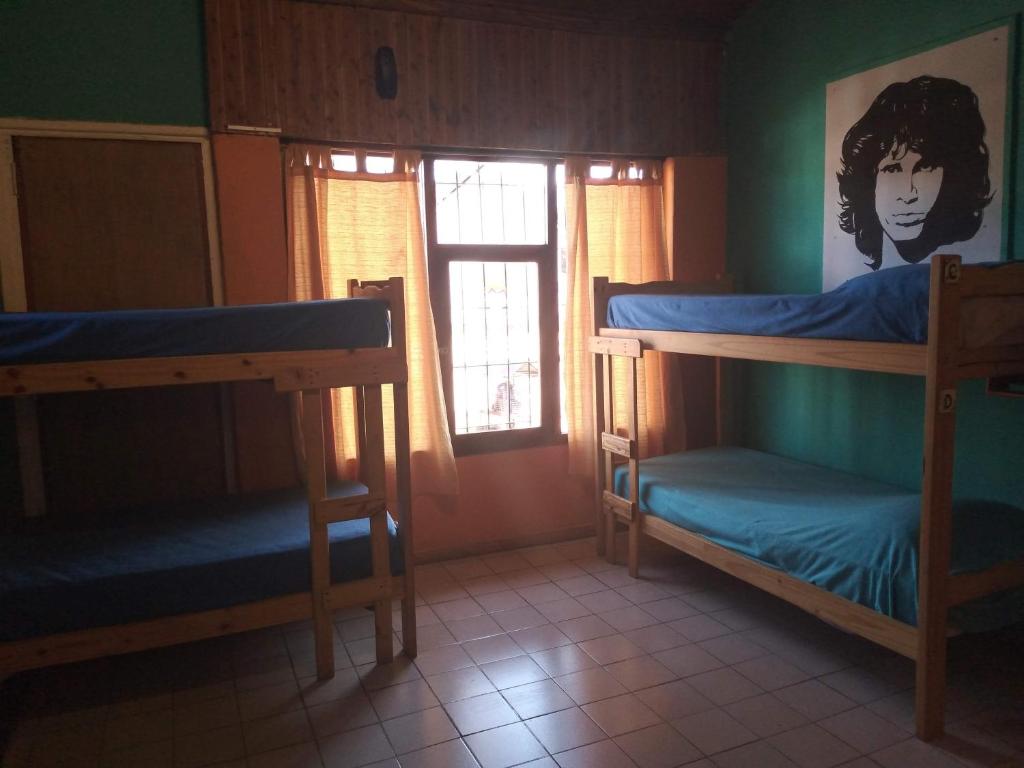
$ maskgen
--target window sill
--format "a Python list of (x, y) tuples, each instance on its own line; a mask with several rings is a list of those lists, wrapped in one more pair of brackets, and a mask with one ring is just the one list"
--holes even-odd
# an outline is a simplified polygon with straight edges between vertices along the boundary
[(452, 439), (454, 455), (458, 457), (555, 446), (567, 444), (567, 435), (559, 433), (551, 434), (539, 428), (456, 435)]

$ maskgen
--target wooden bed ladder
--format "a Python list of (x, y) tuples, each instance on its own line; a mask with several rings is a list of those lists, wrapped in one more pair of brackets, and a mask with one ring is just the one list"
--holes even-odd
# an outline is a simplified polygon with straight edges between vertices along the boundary
[[(595, 401), (601, 404), (602, 410), (595, 414), (599, 441), (598, 453), (603, 457), (603, 465), (596, 468), (595, 481), (600, 514), (603, 518), (603, 536), (599, 536), (599, 546), (602, 539), (607, 560), (615, 563), (616, 555), (615, 535), (617, 520), (625, 523), (628, 528), (628, 572), (634, 578), (638, 576), (639, 562), (639, 547), (642, 517), (639, 505), (639, 432), (637, 391), (638, 379), (638, 362), (643, 355), (641, 343), (634, 339), (617, 339), (592, 337), (589, 342), (590, 351), (595, 354), (595, 372), (600, 378), (595, 384)], [(623, 356), (627, 363), (627, 435), (623, 437), (608, 430), (614, 430), (613, 359)], [(614, 456), (620, 457), (628, 464), (629, 482), (627, 498), (615, 493), (615, 470), (617, 463)]]

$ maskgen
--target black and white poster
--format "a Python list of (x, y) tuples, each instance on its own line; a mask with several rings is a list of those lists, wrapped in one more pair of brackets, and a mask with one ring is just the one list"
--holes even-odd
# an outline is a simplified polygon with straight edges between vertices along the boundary
[(960, 254), (966, 263), (1001, 259), (1004, 194), (1004, 164), (1006, 127), (1009, 26), (1001, 26), (828, 84), (826, 98), (823, 290), (834, 288), (849, 278), (898, 265), (927, 262), (936, 252)]

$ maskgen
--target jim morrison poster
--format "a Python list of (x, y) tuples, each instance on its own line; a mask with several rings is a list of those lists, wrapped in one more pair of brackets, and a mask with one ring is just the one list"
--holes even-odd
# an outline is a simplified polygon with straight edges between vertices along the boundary
[(823, 291), (833, 288), (852, 277), (903, 264), (927, 262), (936, 252), (960, 254), (966, 263), (1001, 259), (1009, 28), (1004, 25), (828, 84), (826, 95)]

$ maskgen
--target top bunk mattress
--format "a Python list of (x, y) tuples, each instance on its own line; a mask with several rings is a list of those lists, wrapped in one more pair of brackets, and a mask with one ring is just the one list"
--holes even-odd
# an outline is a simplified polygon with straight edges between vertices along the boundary
[[(850, 279), (834, 290), (820, 294), (764, 295), (650, 295), (628, 294), (610, 298), (606, 323), (610, 328), (868, 341), (922, 344), (927, 342), (930, 264), (918, 264), (891, 268)], [(985, 265), (997, 269), (999, 262)]]
[(387, 302), (375, 299), (353, 298), (347, 299), (240, 306), (91, 312), (50, 312), (0, 313), (0, 365), (15, 365), (138, 358), (383, 347), (389, 343), (390, 328)]
[[(745, 448), (724, 447), (689, 451), (642, 460), (640, 474), (640, 506), (647, 513), (691, 531), (715, 543), (908, 624), (916, 624), (918, 603), (917, 586), (920, 495), (899, 487)], [(954, 504), (951, 573), (974, 572), (1024, 557), (1024, 509), (996, 502), (961, 500)], [(958, 607), (955, 618), (962, 629), (983, 630), (1024, 618), (1021, 590), (1007, 595), (1000, 602)], [(615, 477), (616, 493), (627, 495), (628, 473), (620, 466)]]

